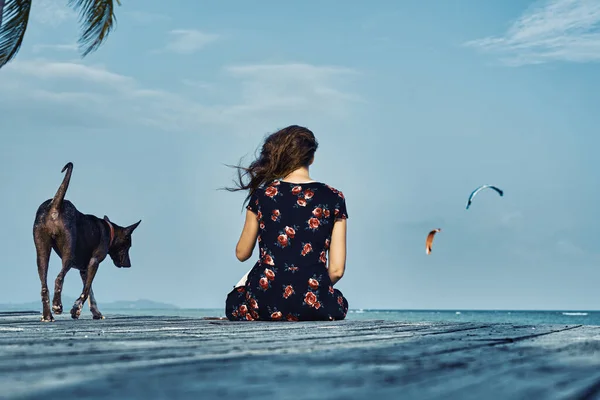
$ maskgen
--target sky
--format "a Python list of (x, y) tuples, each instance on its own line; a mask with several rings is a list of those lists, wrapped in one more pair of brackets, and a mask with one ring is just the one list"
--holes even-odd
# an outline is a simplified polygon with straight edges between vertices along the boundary
[[(77, 49), (78, 21), (64, 1), (36, 0), (24, 42), (16, 59), (0, 70), (0, 207), (3, 227), (0, 231), (0, 303), (26, 302), (41, 298), (31, 226), (38, 206), (55, 193), (62, 180), (61, 168), (70, 160), (75, 165), (67, 196), (83, 213), (109, 217), (121, 226), (143, 220), (134, 234), (130, 269), (117, 269), (109, 260), (102, 263), (92, 286), (101, 310), (103, 301), (150, 299), (189, 308), (223, 308), (226, 295), (257, 259), (258, 251), (244, 264), (235, 259), (235, 249), (245, 217), (242, 207), (245, 194), (218, 190), (230, 184), (235, 172), (224, 165), (250, 160), (266, 135), (293, 123), (312, 129), (320, 143), (310, 175), (345, 192), (349, 216), (346, 274), (337, 286), (349, 300), (350, 308), (409, 309), (599, 309), (600, 251), (595, 234), (600, 202), (597, 180), (600, 113), (600, 1), (572, 0), (482, 2), (478, 0), (345, 2), (304, 1), (293, 5), (267, 0), (252, 4), (238, 0), (223, 3), (180, 0), (169, 6), (159, 0), (126, 1), (116, 9), (118, 25), (98, 51), (82, 59)], [(502, 198), (490, 190), (479, 194), (468, 211), (464, 208), (470, 192), (481, 184), (494, 184), (506, 191)], [(63, 294), (76, 297), (82, 285), (76, 270), (67, 275)], [(443, 228), (434, 241), (432, 255), (425, 255), (425, 237), (432, 228)], [(50, 260), (49, 287), (61, 268), (55, 253)]]

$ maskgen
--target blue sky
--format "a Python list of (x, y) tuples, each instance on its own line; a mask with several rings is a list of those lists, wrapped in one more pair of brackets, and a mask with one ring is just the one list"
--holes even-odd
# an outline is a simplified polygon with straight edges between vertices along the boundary
[[(216, 190), (230, 183), (234, 172), (223, 165), (251, 155), (266, 134), (293, 123), (312, 128), (320, 143), (311, 175), (345, 192), (349, 215), (347, 273), (338, 285), (354, 308), (590, 309), (599, 309), (600, 252), (595, 235), (600, 193), (597, 186), (600, 83), (600, 2), (559, 0), (541, 2), (421, 1), (381, 1), (370, 4), (308, 1), (292, 5), (274, 1), (213, 3), (183, 0), (168, 8), (163, 1), (125, 2), (117, 11), (118, 27), (99, 50), (82, 60), (76, 51), (77, 19), (61, 1), (37, 0), (19, 57), (0, 71), (0, 169), (2, 221), (0, 303), (38, 300), (40, 289), (31, 230), (38, 204), (53, 196), (62, 179), (61, 169), (68, 160), (76, 165), (67, 196), (82, 212), (109, 217), (122, 226), (143, 219), (133, 238), (132, 269), (122, 270), (104, 261), (93, 284), (98, 303), (146, 298), (187, 307), (223, 307), (226, 294), (254, 262), (238, 263), (233, 252), (245, 217), (241, 208), (244, 194)], [(481, 193), (467, 212), (464, 205), (470, 192), (484, 182), (506, 190), (502, 199), (491, 191)], [(77, 272), (67, 275), (64, 293), (75, 297), (82, 287)], [(430, 229), (440, 227), (431, 256), (425, 256), (425, 238)], [(61, 264), (53, 253), (49, 277), (51, 287)]]

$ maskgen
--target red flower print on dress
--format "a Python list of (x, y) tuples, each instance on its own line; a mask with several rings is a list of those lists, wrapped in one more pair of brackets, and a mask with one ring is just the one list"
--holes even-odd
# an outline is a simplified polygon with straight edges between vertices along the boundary
[(272, 266), (274, 263), (272, 256), (268, 255), (270, 254), (265, 254), (263, 258), (264, 263)]
[(343, 298), (342, 296), (338, 296), (337, 301), (340, 306), (343, 306)]
[(285, 270), (291, 272), (291, 273), (295, 273), (298, 269), (299, 268), (293, 265), (294, 264), (287, 266), (289, 265), (285, 264)]
[(245, 316), (248, 310), (247, 306), (245, 304), (241, 304), (239, 308), (239, 313), (241, 316)]
[(314, 196), (314, 192), (310, 189), (306, 189), (304, 192), (304, 197), (308, 200), (312, 198)]
[(258, 235), (257, 239), (259, 243), (262, 241), (261, 235)]
[(293, 195), (297, 195), (302, 191), (302, 187), (300, 186), (296, 186), (292, 188), (292, 193)]
[(305, 207), (307, 204), (306, 200), (302, 198), (300, 198), (297, 200), (297, 204), (300, 206)]
[(259, 210), (257, 213), (257, 219), (261, 220), (262, 218), (262, 212)]
[(295, 234), (296, 233), (294, 228), (287, 226), (285, 228), (285, 232), (288, 237), (292, 239), (294, 238)]
[(277, 188), (273, 186), (270, 186), (265, 189), (265, 195), (271, 198), (273, 198), (278, 194), (278, 190)]
[(334, 294), (334, 290), (332, 286), (330, 285), (328, 290), (330, 294)]
[(343, 193), (340, 191), (338, 191), (338, 196), (343, 199), (345, 198)]
[(278, 244), (283, 248), (284, 248), (288, 245), (289, 241), (288, 240), (288, 236), (285, 234), (280, 234), (277, 239), (278, 240)]
[(282, 319), (283, 315), (280, 311), (276, 311), (271, 314), (271, 319), (277, 321)]
[(259, 284), (262, 289), (266, 291), (269, 287), (269, 282), (267, 278), (266, 277), (262, 277), (259, 281)]
[(326, 239), (325, 242), (325, 249), (328, 249), (330, 245), (330, 239)]
[(303, 249), (301, 253), (302, 256), (305, 256), (309, 253), (313, 251), (312, 249), (312, 245), (309, 243), (303, 243)]
[(272, 186), (279, 186), (281, 182), (279, 180), (275, 180), (271, 185)]
[(327, 263), (327, 259), (325, 251), (322, 251), (320, 254), (319, 261), (325, 264)]
[(275, 279), (275, 275), (274, 271), (268, 268), (267, 267), (264, 271), (264, 273), (267, 279), (271, 281)]
[(315, 218), (310, 218), (307, 222), (309, 226), (309, 228), (313, 230), (313, 231), (317, 230), (320, 225), (320, 223), (319, 219)]
[(253, 321), (254, 319), (250, 314), (246, 314), (246, 319), (249, 321)]
[(321, 218), (321, 217), (323, 214), (323, 209), (321, 207), (317, 207), (313, 210), (312, 214), (317, 218)]
[(295, 322), (299, 321), (298, 317), (290, 313), (286, 316), (286, 320), (291, 322)]
[(278, 209), (276, 209), (272, 211), (271, 219), (275, 222), (279, 221), (281, 213), (280, 212)]
[(305, 295), (304, 301), (308, 306), (313, 307), (317, 301), (317, 299), (316, 295), (312, 292), (308, 291)]
[(261, 221), (259, 226), (261, 230), (264, 230), (265, 229), (265, 225), (263, 221)]
[(245, 287), (241, 286), (235, 289), (240, 293), (244, 293), (245, 291)]
[(258, 309), (258, 305), (257, 301), (253, 298), (252, 298), (248, 300), (248, 305), (249, 305), (251, 309)]
[(318, 280), (317, 280), (313, 278), (309, 278), (308, 280), (308, 284), (311, 289), (316, 290), (319, 288), (319, 284)]
[(339, 209), (336, 208), (334, 211), (334, 216), (337, 217), (339, 213)]
[(315, 309), (319, 309), (321, 307), (321, 303), (320, 302), (316, 302), (314, 305), (314, 306)]
[(326, 210), (325, 208), (324, 213), (325, 218), (329, 218), (330, 214), (330, 212), (327, 208)]
[(290, 297), (291, 295), (295, 293), (295, 292), (292, 286), (290, 285), (284, 285), (284, 290), (283, 297), (286, 299)]
[(251, 315), (254, 320), (258, 320), (259, 318), (259, 314), (255, 311), (254, 310), (250, 310), (249, 314)]

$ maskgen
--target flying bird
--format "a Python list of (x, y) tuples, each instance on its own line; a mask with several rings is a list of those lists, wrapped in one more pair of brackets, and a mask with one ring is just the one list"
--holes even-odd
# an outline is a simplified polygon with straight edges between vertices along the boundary
[(500, 196), (503, 196), (503, 190), (500, 189), (492, 185), (487, 185), (487, 184), (479, 187), (472, 192), (469, 197), (467, 202), (466, 209), (470, 209), (469, 208), (475, 196), (481, 191), (485, 189), (492, 189), (496, 191)]
[(430, 254), (432, 250), (432, 244), (435, 234), (441, 231), (441, 228), (437, 228), (429, 232), (429, 233), (426, 239), (426, 254)]

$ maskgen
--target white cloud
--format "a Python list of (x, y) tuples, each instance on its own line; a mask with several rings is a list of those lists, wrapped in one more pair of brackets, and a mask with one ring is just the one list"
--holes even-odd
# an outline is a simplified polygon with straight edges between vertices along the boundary
[(556, 242), (556, 248), (559, 253), (570, 256), (577, 256), (584, 255), (585, 251), (580, 247), (571, 241), (567, 239), (561, 239)]
[(59, 51), (64, 51), (68, 52), (71, 51), (73, 52), (78, 50), (77, 44), (73, 43), (71, 44), (37, 44), (33, 45), (32, 49), (34, 53), (38, 53), (47, 50), (54, 52)]
[(38, 23), (55, 27), (59, 26), (62, 23), (69, 19), (76, 18), (76, 14), (73, 9), (69, 7), (66, 0), (61, 1), (57, 0), (37, 0), (32, 2), (31, 17), (32, 20)]
[(503, 36), (497, 37), (489, 37), (468, 42), (464, 45), (476, 48), (482, 51), (498, 54), (507, 65), (517, 66), (531, 64), (539, 64), (552, 61), (585, 62), (600, 61), (600, 1), (594, 0), (548, 0), (536, 3), (514, 22)]
[[(19, 99), (26, 105), (31, 100), (37, 101), (36, 107), (62, 105), (70, 105), (73, 114), (82, 113), (90, 117), (77, 116), (83, 120), (95, 120), (93, 115), (108, 118), (113, 122), (120, 119), (125, 124), (139, 124), (171, 131), (197, 131), (201, 125), (204, 130), (221, 127), (230, 130), (248, 131), (248, 126), (262, 126), (288, 119), (304, 118), (308, 115), (332, 117), (348, 115), (347, 111), (358, 97), (347, 92), (342, 88), (347, 86), (345, 77), (357, 75), (353, 70), (335, 67), (323, 67), (306, 64), (269, 64), (234, 66), (225, 67), (222, 71), (226, 74), (223, 82), (201, 82), (203, 86), (210, 87), (209, 91), (186, 91), (187, 94), (147, 87), (132, 77), (113, 72), (102, 66), (86, 64), (84, 60), (73, 62), (60, 62), (44, 60), (16, 60), (6, 66), (0, 79), (0, 86), (11, 89), (0, 93), (0, 102)], [(184, 84), (199, 84), (193, 80), (183, 80)]]
[(124, 84), (132, 84), (134, 79), (111, 72), (101, 67), (84, 65), (83, 63), (69, 62), (58, 62), (41, 60), (27, 61), (23, 61), (16, 61), (5, 66), (6, 70), (19, 74), (42, 79), (59, 79), (78, 80), (97, 83), (104, 85), (110, 85), (120, 87)]
[(349, 102), (360, 101), (360, 96), (340, 90), (338, 87), (343, 85), (343, 80), (358, 73), (354, 70), (346, 68), (326, 66), (318, 66), (300, 63), (291, 63), (287, 64), (263, 64), (226, 67), (226, 72), (243, 81), (242, 96), (245, 102), (231, 108), (229, 112), (254, 112), (262, 110), (277, 110), (281, 111), (296, 108), (326, 107), (333, 111), (340, 111), (339, 107), (345, 105)]
[(166, 50), (169, 51), (181, 54), (192, 54), (202, 49), (209, 44), (215, 41), (219, 38), (219, 35), (206, 33), (197, 30), (185, 29), (179, 29), (175, 30), (171, 30), (169, 33), (171, 37), (169, 42), (166, 46)]
[(187, 79), (183, 79), (182, 78), (181, 83), (186, 86), (198, 89), (202, 89), (205, 90), (213, 88), (214, 86), (213, 84), (206, 82)]

